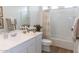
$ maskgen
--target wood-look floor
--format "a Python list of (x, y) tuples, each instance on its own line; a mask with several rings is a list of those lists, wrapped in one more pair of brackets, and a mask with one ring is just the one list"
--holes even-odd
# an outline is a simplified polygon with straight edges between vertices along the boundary
[[(73, 51), (71, 50), (66, 49), (59, 47), (55, 46), (51, 46), (50, 48), (51, 52), (49, 53), (73, 53)], [(46, 53), (44, 50), (43, 53)]]

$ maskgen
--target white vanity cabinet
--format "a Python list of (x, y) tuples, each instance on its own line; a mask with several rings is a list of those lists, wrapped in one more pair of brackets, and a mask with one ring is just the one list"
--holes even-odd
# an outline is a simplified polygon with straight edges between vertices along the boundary
[[(7, 50), (3, 50), (2, 52), (7, 53), (41, 53), (42, 48), (41, 50), (42, 42), (42, 33), (39, 33), (33, 36), (27, 40), (27, 38), (23, 40), (26, 40), (22, 42), (13, 47), (12, 47)], [(12, 46), (13, 46), (13, 45), (12, 44)]]

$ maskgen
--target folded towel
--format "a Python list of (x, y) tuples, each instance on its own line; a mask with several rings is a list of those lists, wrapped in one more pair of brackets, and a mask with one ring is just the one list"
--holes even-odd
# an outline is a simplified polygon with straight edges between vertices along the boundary
[(74, 38), (79, 39), (79, 18), (76, 18), (74, 22), (74, 25), (72, 26)]

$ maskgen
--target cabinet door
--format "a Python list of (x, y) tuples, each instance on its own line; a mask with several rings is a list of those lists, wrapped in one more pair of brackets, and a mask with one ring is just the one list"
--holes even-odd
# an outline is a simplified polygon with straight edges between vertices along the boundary
[(9, 50), (4, 51), (4, 53), (27, 53), (27, 48), (25, 48), (21, 46), (21, 48), (13, 48)]
[(10, 53), (27, 53), (27, 49), (29, 45), (28, 42), (24, 42), (10, 49), (5, 51), (5, 52)]
[(34, 45), (30, 45), (27, 49), (28, 53), (35, 53), (35, 49)]
[(19, 50), (18, 53), (27, 53), (27, 47), (24, 48), (23, 46), (22, 49), (17, 49)]
[(42, 45), (42, 35), (37, 35), (39, 36), (34, 37), (31, 42), (32, 43), (28, 43), (30, 44), (27, 49), (28, 53), (41, 53), (42, 47), (41, 49)]
[(37, 53), (41, 53), (42, 47), (41, 49), (42, 45), (42, 35), (40, 35), (36, 37), (36, 51)]
[(35, 38), (33, 39), (32, 40), (29, 44), (30, 44), (27, 49), (28, 53), (35, 53), (36, 52), (35, 49)]

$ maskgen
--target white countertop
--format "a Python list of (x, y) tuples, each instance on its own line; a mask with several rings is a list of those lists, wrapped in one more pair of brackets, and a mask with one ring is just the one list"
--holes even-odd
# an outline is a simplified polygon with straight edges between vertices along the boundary
[(0, 51), (7, 50), (20, 44), (23, 42), (27, 41), (36, 36), (40, 34), (42, 34), (42, 32), (38, 32), (29, 34), (30, 33), (25, 34), (21, 33), (23, 32), (17, 31), (17, 35), (14, 37), (11, 36), (12, 32), (11, 34), (10, 32), (7, 39), (5, 39), (3, 34), (0, 34)]

